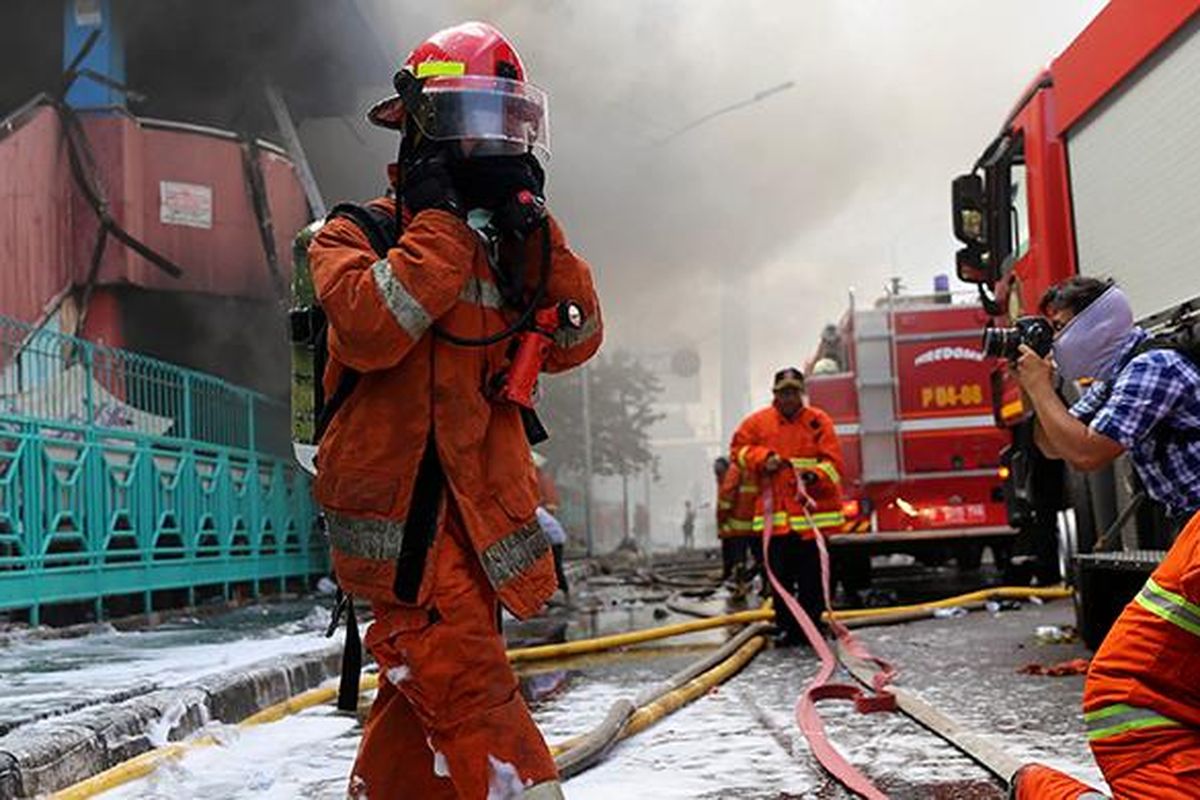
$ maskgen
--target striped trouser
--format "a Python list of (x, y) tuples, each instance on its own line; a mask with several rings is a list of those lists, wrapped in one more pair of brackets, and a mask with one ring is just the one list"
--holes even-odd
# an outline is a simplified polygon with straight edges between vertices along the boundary
[(1200, 797), (1200, 732), (1154, 710), (1126, 704), (1112, 704), (1085, 713), (1088, 740), (1097, 762), (1116, 797), (1122, 800), (1195, 800)]

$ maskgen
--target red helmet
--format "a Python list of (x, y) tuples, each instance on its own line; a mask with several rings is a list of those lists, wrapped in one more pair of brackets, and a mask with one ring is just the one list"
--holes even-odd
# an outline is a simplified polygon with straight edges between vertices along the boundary
[(529, 152), (535, 148), (549, 154), (549, 135), (546, 92), (526, 81), (524, 65), (514, 47), (500, 31), (484, 22), (467, 22), (435, 33), (412, 51), (392, 80), (398, 93), (375, 104), (367, 114), (372, 124), (400, 130), (411, 120), (425, 137), (441, 141), (471, 141), (478, 154)]

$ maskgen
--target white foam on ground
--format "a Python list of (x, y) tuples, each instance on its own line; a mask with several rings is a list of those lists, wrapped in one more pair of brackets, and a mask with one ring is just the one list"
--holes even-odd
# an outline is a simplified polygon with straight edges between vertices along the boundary
[[(774, 800), (780, 796), (830, 799), (850, 797), (818, 768), (793, 718), (795, 701), (817, 664), (811, 655), (799, 650), (766, 650), (730, 681), (613, 749), (604, 763), (565, 783), (564, 790), (570, 800), (601, 800), (630, 797)], [(323, 706), (270, 725), (250, 729), (218, 728), (224, 746), (200, 750), (105, 798), (159, 798), (199, 797), (229, 800), (300, 797), (327, 800), (344, 799), (360, 731), (354, 722)], [(1014, 756), (1043, 761), (1103, 788), (1074, 713), (1063, 706), (1077, 701), (1065, 683), (1013, 676), (1010, 667), (996, 667), (992, 678), (965, 654), (961, 664), (939, 656), (937, 680), (914, 674), (927, 698), (974, 730), (991, 735)], [(895, 798), (954, 797), (957, 785), (968, 788), (961, 796), (1001, 797), (980, 768), (900, 714), (860, 715), (845, 701), (819, 705), (831, 740), (842, 753)], [(534, 716), (551, 744), (590, 729), (601, 720), (614, 700), (633, 696), (648, 683), (662, 678), (682, 665), (679, 659), (607, 665), (572, 679), (563, 692), (535, 707)], [(876, 630), (877, 652), (911, 647), (939, 654), (964, 632), (962, 620)], [(1033, 621), (1005, 612), (998, 621), (1029, 628)]]
[(343, 800), (346, 796), (350, 773), (358, 743), (355, 719), (337, 714), (331, 707), (317, 707), (294, 715), (283, 722), (242, 729), (226, 728), (223, 745), (194, 749), (182, 759), (165, 764), (150, 776), (99, 796), (109, 800), (174, 800), (181, 798), (280, 800)]
[[(213, 632), (175, 628), (141, 632), (108, 631), (76, 639), (24, 641), (12, 644), (0, 653), (0, 716), (11, 718), (47, 711), (91, 699), (97, 700), (124, 691), (150, 692), (241, 669), (259, 661), (278, 656), (293, 656), (320, 651), (341, 640), (341, 632), (333, 639), (324, 639), (321, 620), (328, 621), (329, 611), (316, 607), (303, 619), (257, 630)], [(209, 635), (215, 640), (203, 642)]]

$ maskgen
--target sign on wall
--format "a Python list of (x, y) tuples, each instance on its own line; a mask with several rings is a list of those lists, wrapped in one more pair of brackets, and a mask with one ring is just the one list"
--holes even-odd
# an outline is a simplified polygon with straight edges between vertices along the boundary
[(207, 229), (211, 229), (213, 222), (213, 207), (212, 190), (209, 186), (180, 182), (160, 181), (160, 223)]

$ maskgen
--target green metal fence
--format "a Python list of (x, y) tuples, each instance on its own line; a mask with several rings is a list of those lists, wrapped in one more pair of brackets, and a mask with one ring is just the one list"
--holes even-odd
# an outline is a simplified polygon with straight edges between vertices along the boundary
[(0, 609), (28, 608), (35, 624), (42, 606), (73, 601), (93, 601), (97, 618), (103, 615), (105, 597), (140, 594), (148, 609), (155, 591), (186, 590), (190, 601), (201, 586), (229, 594), (231, 585), (250, 584), (252, 591), (326, 571), (325, 544), (314, 528), (315, 516), (307, 476), (294, 466), (288, 445), (289, 409), (267, 397), (207, 375), (136, 354), (28, 326), (0, 315)]

